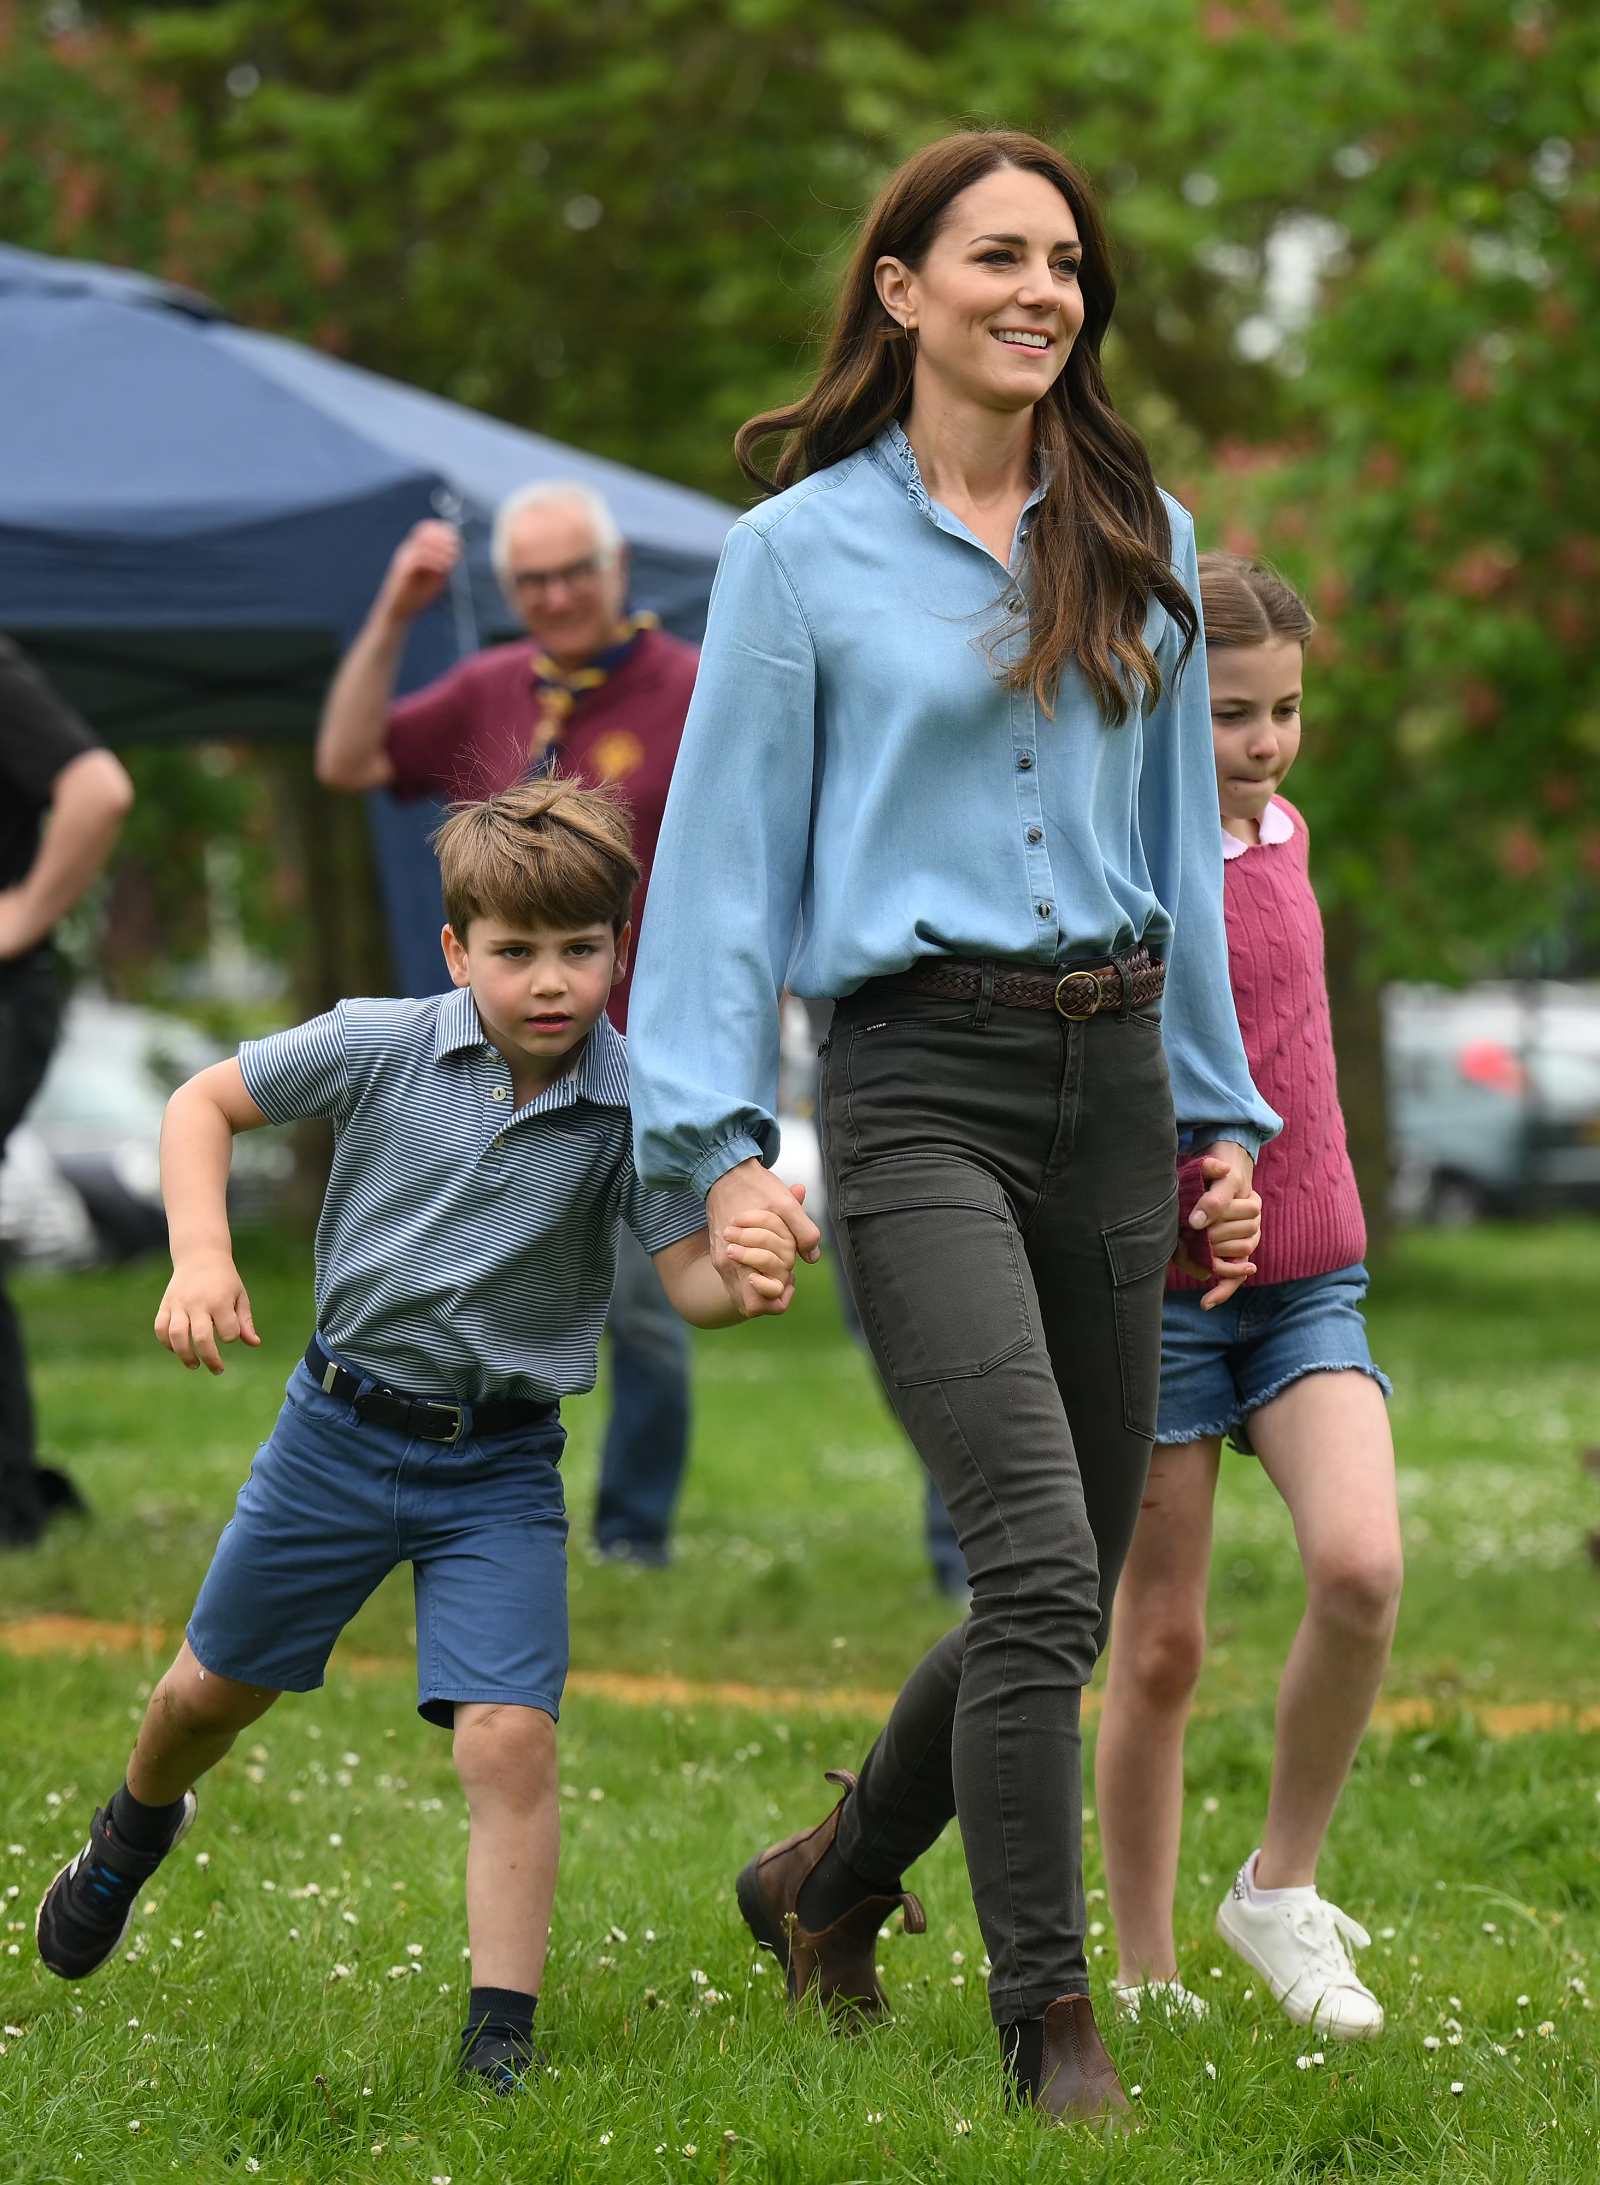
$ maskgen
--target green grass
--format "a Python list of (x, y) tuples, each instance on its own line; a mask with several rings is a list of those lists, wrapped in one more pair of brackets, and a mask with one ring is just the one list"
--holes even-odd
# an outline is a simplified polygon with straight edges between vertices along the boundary
[[(1502, 1699), (1596, 1704), (1600, 1587), (1583, 1548), (1600, 1496), (1576, 1458), (1600, 1437), (1600, 1230), (1574, 1227), (1406, 1239), (1374, 1289), (1373, 1347), (1394, 1378), (1410, 1571), (1390, 1692), (1433, 1702), (1430, 1728), (1368, 1738), (1328, 1849), (1323, 1886), (1374, 1931), (1364, 1967), (1390, 2012), (1385, 2040), (1355, 2053), (1311, 2040), (1244, 1995), (1248, 1976), (1210, 1936), (1210, 1914), (1264, 1807), (1273, 1682), (1301, 1603), (1287, 1523), (1253, 1463), (1228, 1459), (1219, 1516), (1211, 1666), (1191, 1740), (1180, 1928), (1183, 1975), (1215, 2004), (1206, 2027), (1111, 2032), (1145, 2130), (1124, 2150), (1010, 2119), (1000, 2103), (977, 1934), (954, 1831), (913, 1877), (929, 1906), (930, 1934), (883, 1944), (898, 2024), (857, 2043), (786, 2018), (773, 1971), (755, 1971), (730, 1886), (748, 1850), (823, 1811), (822, 1768), (858, 1757), (871, 1728), (857, 1713), (569, 1702), (562, 1730), (567, 1848), (539, 2029), (557, 2075), (512, 2106), (456, 2091), (447, 2072), (465, 1988), (460, 1882), (464, 1818), (444, 1739), (414, 1716), (408, 1585), (386, 1586), (351, 1633), (355, 1651), (402, 1665), (334, 1669), (325, 1693), (283, 1703), (207, 1783), (201, 1828), (153, 1887), (133, 1960), (74, 1990), (40, 1973), (31, 1951), (32, 1903), (117, 1778), (157, 1657), (0, 1659), (0, 1886), (11, 1887), (1, 1984), (0, 2132), (3, 2179), (519, 2179), (1020, 2180), (1024, 2178), (1590, 2180), (1596, 2175), (1595, 2018), (1575, 1980), (1600, 1989), (1600, 1744), (1574, 1729), (1499, 1741), (1479, 1734), (1473, 1710)], [(658, 1576), (593, 1565), (581, 1546), (592, 1491), (597, 1405), (569, 1406), (576, 1665), (807, 1688), (890, 1688), (947, 1619), (922, 1570), (917, 1474), (815, 1278), (791, 1320), (700, 1341), (696, 1451), (677, 1567)], [(305, 1265), (296, 1247), (263, 1238), (245, 1256), (267, 1348), (214, 1384), (183, 1376), (147, 1335), (160, 1280), (152, 1267), (25, 1285), (46, 1446), (90, 1492), (96, 1521), (0, 1562), (0, 1614), (58, 1611), (177, 1627), (308, 1322)]]

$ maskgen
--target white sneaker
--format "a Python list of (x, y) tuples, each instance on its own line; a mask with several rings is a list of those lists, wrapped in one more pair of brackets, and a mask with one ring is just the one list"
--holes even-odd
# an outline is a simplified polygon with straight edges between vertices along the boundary
[(1147, 2005), (1153, 2014), (1165, 2016), (1169, 2021), (1177, 2019), (1203, 2020), (1208, 2014), (1208, 2005), (1201, 1997), (1186, 1989), (1175, 1975), (1170, 1981), (1155, 1981), (1125, 1986), (1112, 1984), (1118, 2015), (1125, 2020), (1136, 2023)]
[(1356, 1973), (1347, 1947), (1367, 1948), (1371, 1938), (1357, 1922), (1319, 1895), (1313, 1886), (1273, 1893), (1264, 1901), (1251, 1899), (1248, 1883), (1255, 1859), (1252, 1853), (1218, 1910), (1215, 1923), (1219, 1936), (1266, 1981), (1290, 2020), (1340, 2040), (1376, 2037), (1385, 2026), (1382, 2006)]

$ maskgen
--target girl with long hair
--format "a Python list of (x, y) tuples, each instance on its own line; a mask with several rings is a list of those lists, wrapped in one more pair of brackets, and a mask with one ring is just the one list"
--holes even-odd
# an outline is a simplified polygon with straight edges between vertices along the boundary
[(1220, 805), (1231, 981), (1250, 1068), (1285, 1120), (1260, 1169), (1270, 1228), (1251, 1289), (1217, 1312), (1199, 1310), (1205, 1276), (1182, 1261), (1169, 1272), (1156, 1450), (1120, 1593), (1096, 1758), (1100, 1828), (1119, 1953), (1118, 2007), (1204, 2017), (1206, 2004), (1179, 1981), (1172, 1913), (1182, 1827), (1184, 1730), (1204, 1659), (1214, 1500), (1224, 1441), (1258, 1458), (1290, 1511), (1307, 1584), (1307, 1608), (1279, 1685), (1271, 1791), (1260, 1845), (1241, 1866), (1216, 1914), (1217, 1930), (1296, 2022), (1339, 2040), (1377, 2036), (1385, 2013), (1352, 1961), (1369, 1936), (1316, 1888), (1318, 1858), (1387, 1667), (1402, 1582), (1402, 1548), (1386, 1380), (1371, 1358), (1361, 1306), (1367, 1289), (1365, 1224), (1339, 1103), (1320, 914), (1310, 878), (1306, 820), (1279, 792), (1300, 748), (1304, 655), (1316, 628), (1305, 602), (1271, 568), (1214, 552), (1198, 564)]
[(767, 499), (732, 527), (719, 570), (697, 684), (667, 811), (632, 1011), (636, 1136), (641, 1172), (705, 1191), (715, 1253), (729, 1224), (775, 1208), (814, 1258), (818, 1231), (772, 1174), (780, 992), (836, 999), (819, 1107), (828, 1186), (846, 1272), (887, 1391), (950, 1511), (971, 1576), (972, 1612), (915, 1669), (861, 1772), (825, 1822), (752, 1860), (738, 1880), (744, 1918), (786, 1967), (790, 1992), (856, 2021), (884, 2014), (874, 1939), (895, 1905), (923, 1924), (902, 1874), (957, 1816), (991, 1971), (990, 2000), (1015, 2095), (1052, 2117), (1098, 2117), (1127, 2103), (1090, 2008), (1084, 1948), (1079, 1700), (1103, 1642), (1156, 1431), (1163, 1280), (1178, 1235), (1174, 1106), (1207, 1180), (1191, 1223), (1209, 1231), (1217, 1302), (1247, 1276), (1258, 1225), (1252, 1158), (1278, 1122), (1250, 1082), (1227, 979), (1215, 789), (1189, 518), (1157, 490), (1144, 446), (1111, 406), (1098, 356), (1115, 299), (1106, 236), (1085, 177), (1050, 145), (1016, 132), (969, 132), (929, 145), (887, 181), (864, 221), (817, 381), (801, 401), (747, 424), (736, 448)]

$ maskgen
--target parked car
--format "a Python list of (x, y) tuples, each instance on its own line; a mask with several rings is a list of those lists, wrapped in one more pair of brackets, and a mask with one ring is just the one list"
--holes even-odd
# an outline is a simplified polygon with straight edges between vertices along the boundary
[(6, 1257), (41, 1266), (80, 1267), (92, 1264), (103, 1252), (84, 1201), (62, 1175), (42, 1140), (24, 1123), (11, 1132), (0, 1169), (0, 1250)]
[(1424, 986), (1394, 985), (1385, 997), (1385, 1042), (1398, 1214), (1455, 1226), (1486, 1215), (1577, 1210), (1600, 1212), (1600, 984), (1486, 982), (1459, 992)]
[[(228, 1051), (188, 1021), (80, 991), (70, 1003), (60, 1043), (22, 1129), (13, 1134), (0, 1175), (0, 1238), (17, 1257), (42, 1263), (81, 1265), (88, 1259), (118, 1259), (165, 1247), (167, 1233), (159, 1182), (159, 1135), (166, 1099), (178, 1084)], [(236, 1219), (258, 1217), (274, 1206), (294, 1166), (286, 1134), (264, 1130), (237, 1141), (228, 1204)], [(62, 1189), (71, 1192), (88, 1224), (87, 1231), (63, 1212)], [(55, 1176), (52, 1190), (40, 1158)]]

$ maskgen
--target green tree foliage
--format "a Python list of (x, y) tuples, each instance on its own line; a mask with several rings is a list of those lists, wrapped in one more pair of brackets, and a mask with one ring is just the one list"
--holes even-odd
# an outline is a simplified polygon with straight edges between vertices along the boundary
[(1415, 976), (1418, 947), (1438, 947), (1459, 970), (1488, 967), (1518, 945), (1594, 934), (1595, 881), (1600, 881), (1600, 443), (1600, 18), (1592, 8), (1458, 2), (1442, 8), (1368, 7), (1358, 35), (1302, 34), (1263, 55), (1258, 82), (1277, 113), (1309, 120), (1257, 140), (1292, 200), (1338, 223), (1337, 254), (1318, 315), (1288, 347), (1287, 460), (1254, 480), (1264, 541), (1304, 574), (1328, 629), (1316, 665), (1323, 721), (1305, 780), (1326, 839), (1322, 878), (1359, 906), (1376, 962)]

